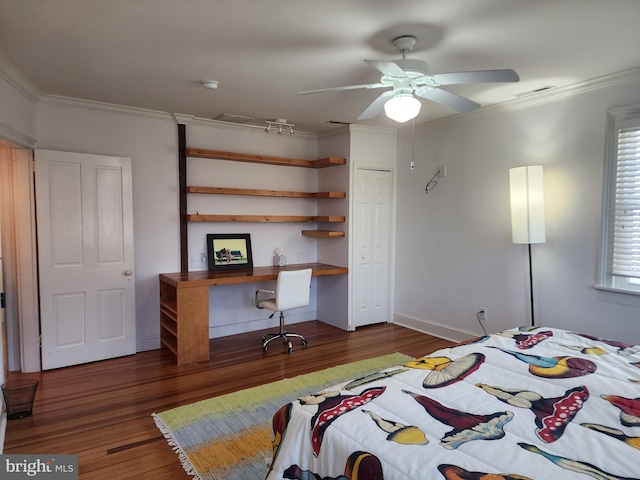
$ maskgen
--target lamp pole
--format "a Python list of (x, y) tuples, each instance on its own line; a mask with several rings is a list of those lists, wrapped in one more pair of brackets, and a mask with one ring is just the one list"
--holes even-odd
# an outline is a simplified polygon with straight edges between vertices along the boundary
[(529, 264), (530, 295), (531, 309), (531, 326), (533, 327), (535, 326), (534, 303), (533, 277), (532, 266), (532, 260), (531, 243), (528, 244)]

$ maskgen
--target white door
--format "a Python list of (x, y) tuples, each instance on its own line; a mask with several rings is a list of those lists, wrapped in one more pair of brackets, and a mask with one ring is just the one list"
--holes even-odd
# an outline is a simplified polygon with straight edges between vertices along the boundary
[(42, 369), (49, 369), (127, 355), (135, 353), (135, 307), (131, 164), (131, 158), (103, 156), (36, 149), (36, 195), (42, 347)]
[(353, 327), (389, 321), (390, 271), (390, 225), (392, 172), (382, 170), (356, 169), (354, 185), (354, 227), (353, 262), (355, 269), (353, 275), (354, 294), (353, 307)]

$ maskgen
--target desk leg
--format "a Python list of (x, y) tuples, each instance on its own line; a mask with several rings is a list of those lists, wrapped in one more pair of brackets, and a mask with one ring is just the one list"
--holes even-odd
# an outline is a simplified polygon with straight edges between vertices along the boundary
[(196, 287), (178, 288), (177, 295), (177, 317), (178, 337), (177, 358), (179, 366), (191, 363), (209, 360), (209, 286), (200, 286)]

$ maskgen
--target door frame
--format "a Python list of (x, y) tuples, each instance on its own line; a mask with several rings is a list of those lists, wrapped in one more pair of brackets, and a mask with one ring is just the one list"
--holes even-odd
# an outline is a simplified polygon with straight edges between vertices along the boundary
[(7, 261), (4, 266), (4, 281), (8, 299), (12, 308), (5, 311), (7, 322), (13, 322), (11, 334), (6, 343), (8, 364), (4, 367), (12, 371), (35, 372), (41, 371), (40, 353), (39, 298), (37, 280), (37, 262), (35, 228), (35, 200), (33, 159), (31, 147), (20, 147), (0, 139), (3, 148), (10, 150), (3, 161), (4, 181), (3, 189), (8, 186), (8, 191), (3, 200), (3, 255)]
[[(389, 284), (387, 304), (388, 306), (388, 319), (387, 323), (393, 323), (393, 314), (395, 310), (394, 302), (395, 296), (395, 275), (396, 227), (397, 181), (397, 166), (394, 164), (375, 162), (352, 162), (350, 174), (350, 190), (353, 194), (349, 196), (350, 200), (349, 213), (350, 225), (354, 225), (354, 221), (357, 203), (357, 196), (355, 186), (355, 178), (356, 170), (365, 170), (386, 171), (391, 173), (390, 212), (388, 226), (390, 231), (389, 248)], [(349, 275), (350, 279), (349, 286), (349, 307), (350, 311), (349, 318), (349, 331), (354, 331), (355, 329), (352, 310), (354, 307), (353, 295), (355, 291), (355, 281), (352, 274)], [(355, 249), (353, 243), (355, 235), (349, 234), (349, 272), (356, 272), (354, 253)]]

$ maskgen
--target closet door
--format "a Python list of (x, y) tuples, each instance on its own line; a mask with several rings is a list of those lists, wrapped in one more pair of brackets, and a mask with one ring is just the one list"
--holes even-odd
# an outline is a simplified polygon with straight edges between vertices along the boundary
[(390, 321), (390, 267), (391, 207), (392, 171), (356, 168), (354, 186), (354, 209), (353, 276), (353, 313), (352, 318), (354, 327)]

